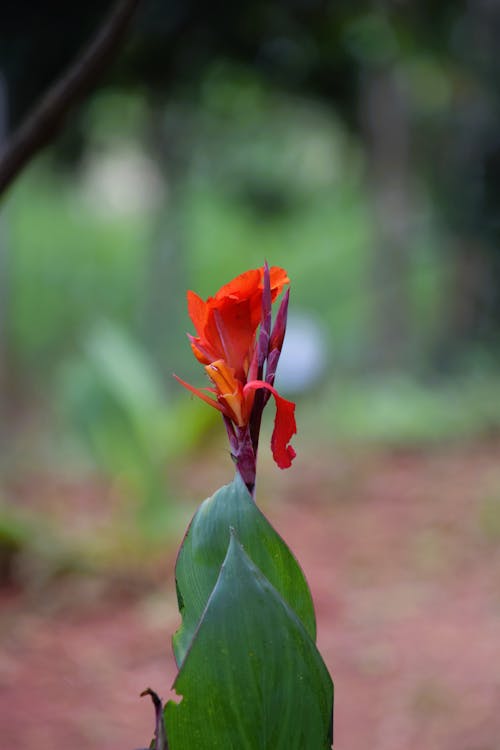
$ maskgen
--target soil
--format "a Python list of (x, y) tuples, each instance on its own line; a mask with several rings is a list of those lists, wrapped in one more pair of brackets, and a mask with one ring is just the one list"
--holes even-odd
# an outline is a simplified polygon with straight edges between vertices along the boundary
[[(269, 518), (293, 549), (310, 582), (318, 616), (318, 645), (335, 681), (335, 749), (344, 750), (499, 750), (500, 738), (500, 443), (490, 441), (407, 451), (337, 449), (320, 454), (304, 451), (290, 472), (278, 472), (266, 463), (258, 485), (266, 497), (260, 502)], [(175, 673), (169, 638), (178, 625), (173, 579), (173, 552), (168, 552), (154, 570), (125, 579), (109, 573), (101, 579), (73, 573), (31, 588), (4, 589), (1, 600), (0, 705), (0, 748), (22, 750), (130, 750), (148, 746), (153, 728), (153, 711), (149, 699), (138, 696), (149, 685), (167, 699)], [(218, 487), (208, 470), (193, 478), (192, 471), (185, 476), (202, 498), (201, 486)], [(222, 482), (228, 478), (226, 464), (221, 471)]]

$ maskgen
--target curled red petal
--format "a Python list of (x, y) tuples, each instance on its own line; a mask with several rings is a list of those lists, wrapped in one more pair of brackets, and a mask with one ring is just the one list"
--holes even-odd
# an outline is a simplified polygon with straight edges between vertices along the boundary
[(207, 342), (203, 342), (199, 337), (194, 337), (188, 333), (187, 335), (190, 342), (191, 348), (197, 360), (203, 364), (207, 365), (219, 357), (218, 352), (209, 348), (209, 344)]
[(245, 396), (249, 391), (254, 391), (262, 388), (267, 390), (273, 395), (276, 405), (276, 413), (274, 423), (274, 427), (271, 439), (271, 448), (274, 460), (280, 469), (290, 468), (292, 462), (296, 455), (295, 451), (289, 443), (292, 437), (297, 431), (295, 417), (295, 404), (281, 397), (274, 387), (262, 380), (254, 380), (247, 383), (244, 387), (243, 391)]
[(213, 299), (217, 303), (226, 299), (231, 298), (238, 301), (249, 299), (258, 290), (261, 279), (261, 269), (255, 269), (244, 272), (220, 288)]
[[(274, 301), (281, 292), (284, 286), (290, 282), (287, 272), (283, 268), (276, 266), (271, 266), (269, 270), (270, 276), (270, 281), (272, 301)], [(262, 268), (262, 279), (264, 274)]]

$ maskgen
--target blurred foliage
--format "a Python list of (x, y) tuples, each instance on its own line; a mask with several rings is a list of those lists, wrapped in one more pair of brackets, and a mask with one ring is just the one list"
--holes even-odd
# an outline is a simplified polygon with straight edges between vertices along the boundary
[[(146, 2), (128, 46), (98, 91), (71, 118), (59, 142), (31, 166), (3, 203), (0, 243), (0, 374), (4, 411), (3, 467), (24, 429), (19, 413), (41, 413), (40, 444), (78, 442), (78, 450), (121, 491), (124, 507), (146, 535), (165, 527), (174, 512), (176, 491), (172, 468), (206, 437), (217, 414), (191, 403), (172, 381), (171, 371), (201, 386), (204, 374), (193, 360), (184, 333), (192, 329), (185, 310), (185, 288), (193, 288), (205, 297), (234, 275), (267, 261), (285, 266), (292, 279), (292, 309), (321, 320), (328, 368), (319, 386), (302, 400), (301, 431), (312, 436), (405, 443), (460, 438), (499, 430), (498, 385), (500, 304), (498, 99), (500, 15), (494, 3), (391, 3), (375, 9), (371, 3), (265, 2), (212, 5)], [(54, 1), (41, 8), (30, 2), (6, 3), (0, 28), (0, 71), (7, 81), (9, 120), (13, 126), (68, 61), (97, 22), (105, 4), (95, 2), (69, 9)], [(5, 546), (19, 543), (7, 527)], [(17, 440), (4, 437), (11, 426)], [(28, 459), (18, 470), (29, 472)]]
[(90, 560), (77, 545), (62, 534), (60, 529), (37, 510), (21, 509), (3, 499), (0, 503), (0, 586), (18, 586), (33, 590), (41, 590), (55, 578), (74, 573), (81, 573), (91, 568)]
[(10, 582), (15, 576), (15, 568), (17, 559), (30, 536), (30, 532), (27, 526), (0, 505), (0, 585)]
[(470, 375), (465, 378), (425, 383), (407, 375), (378, 378), (357, 378), (349, 380), (339, 379), (325, 387), (324, 391), (311, 397), (308, 408), (304, 410), (303, 430), (316, 431), (316, 435), (335, 435), (337, 439), (367, 443), (383, 443), (393, 446), (425, 445), (433, 442), (462, 440), (489, 434), (494, 435), (500, 431), (500, 387), (496, 378)]
[[(152, 243), (167, 241), (150, 231), (160, 212), (168, 241), (174, 223), (181, 226), (186, 282), (206, 296), (225, 279), (261, 262), (263, 258), (285, 266), (293, 278), (293, 306), (319, 312), (331, 330), (336, 368), (366, 363), (366, 347), (372, 309), (381, 290), (374, 289), (369, 278), (374, 227), (364, 179), (363, 155), (354, 139), (323, 108), (286, 98), (278, 99), (234, 70), (208, 72), (205, 103), (201, 110), (171, 108), (166, 115), (192, 130), (190, 160), (183, 178), (181, 195), (173, 198), (154, 170), (156, 165), (143, 153), (144, 174), (139, 169), (133, 140), (140, 105), (128, 104), (122, 96), (100, 97), (89, 106), (90, 150), (76, 183), (50, 173), (44, 163), (16, 188), (6, 210), (12, 254), (11, 354), (27, 372), (41, 359), (49, 372), (102, 315), (116, 321), (136, 335), (148, 337), (147, 300)], [(419, 233), (412, 242), (410, 280), (413, 344), (430, 347), (440, 311), (443, 270), (431, 213), (421, 215)], [(165, 347), (174, 336), (177, 360), (189, 367), (182, 333), (156, 319), (150, 324), (164, 329)], [(189, 328), (181, 293), (172, 300), (176, 318)], [(130, 126), (122, 122), (117, 140), (115, 109), (133, 113)], [(165, 295), (170, 293), (169, 283), (177, 283), (165, 270)], [(144, 198), (152, 183), (157, 192), (149, 204)], [(115, 177), (115, 183), (104, 181), (108, 168)]]
[[(243, 69), (217, 65), (207, 71), (200, 107), (173, 105), (160, 117), (166, 128), (182, 130), (181, 148), (188, 132), (189, 153), (179, 186), (159, 171), (146, 136), (148, 119), (143, 100), (112, 93), (97, 95), (86, 108), (89, 148), (76, 177), (53, 171), (50, 160), (43, 159), (14, 190), (5, 210), (10, 246), (10, 308), (8, 338), (12, 368), (33, 388), (43, 393), (63, 366), (63, 402), (98, 464), (112, 474), (127, 463), (130, 477), (142, 474), (140, 494), (158, 495), (170, 450), (168, 433), (179, 404), (170, 401), (170, 376), (146, 350), (139, 352), (137, 338), (147, 347), (149, 326), (155, 326), (175, 359), (167, 366), (189, 376), (200, 377), (181, 331), (148, 312), (148, 290), (155, 260), (150, 247), (177, 239), (175, 232), (180, 225), (184, 254), (181, 265), (188, 286), (207, 296), (224, 280), (267, 259), (285, 266), (293, 279), (293, 309), (317, 312), (330, 332), (325, 344), (336, 379), (370, 366), (372, 312), (384, 290), (373, 286), (369, 271), (375, 227), (365, 180), (365, 159), (359, 144), (324, 107), (285, 96), (279, 98)], [(432, 371), (432, 356), (443, 316), (443, 293), (449, 281), (450, 267), (440, 248), (441, 231), (428, 204), (423, 202), (416, 237), (409, 238), (408, 301), (411, 316), (408, 334), (413, 354), (410, 366), (418, 376)], [(461, 433), (460, 420), (443, 397), (443, 389), (424, 388), (403, 378), (395, 390), (393, 380), (385, 387), (362, 379), (344, 403), (345, 411), (363, 413), (372, 426), (360, 429), (360, 434), (398, 435), (398, 419), (401, 437), (425, 435), (426, 414), (441, 423), (438, 434), (449, 435), (454, 424)], [(176, 318), (189, 330), (183, 293), (168, 268), (162, 277)], [(331, 428), (340, 435), (351, 420), (339, 414)], [(158, 221), (163, 228), (159, 237), (150, 228)], [(194, 445), (194, 436), (177, 445)], [(148, 472), (156, 475), (148, 490)], [(374, 398), (377, 408), (365, 407)]]
[(168, 486), (168, 467), (196, 444), (214, 420), (211, 410), (193, 410), (187, 401), (169, 401), (149, 359), (126, 334), (111, 324), (103, 322), (87, 337), (82, 357), (65, 365), (62, 374), (58, 396), (78, 434), (100, 468), (117, 481), (136, 509), (135, 517), (141, 529), (148, 535), (164, 536), (172, 517), (173, 491)]
[(85, 335), (89, 326), (97, 316), (113, 316), (131, 326), (137, 313), (131, 300), (140, 298), (143, 265), (141, 255), (145, 240), (147, 226), (142, 218), (103, 216), (91, 209), (80, 191), (71, 190), (63, 181), (52, 179), (46, 170), (39, 169), (31, 180), (21, 183), (6, 211), (9, 240), (13, 252), (9, 255), (9, 351), (16, 371), (24, 374), (33, 384), (52, 376), (62, 356), (74, 350), (75, 343)]

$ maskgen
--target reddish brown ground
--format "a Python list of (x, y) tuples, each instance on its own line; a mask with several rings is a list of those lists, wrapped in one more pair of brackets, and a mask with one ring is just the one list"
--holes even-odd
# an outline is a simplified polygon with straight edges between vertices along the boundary
[[(486, 443), (413, 452), (334, 452), (330, 455), (304, 456), (289, 473), (274, 472), (266, 465), (260, 481), (261, 493), (278, 498), (271, 504), (263, 503), (266, 513), (296, 553), (311, 584), (318, 614), (319, 645), (336, 683), (336, 749), (349, 750), (499, 750), (500, 739), (500, 445)], [(144, 586), (127, 587), (112, 577), (105, 583), (74, 575), (27, 592), (5, 594), (2, 601), (0, 672), (0, 747), (8, 750), (130, 750), (148, 745), (153, 719), (149, 700), (137, 697), (145, 686), (154, 686), (165, 698), (174, 676), (169, 639), (178, 622), (173, 591), (172, 558), (169, 554), (155, 577), (149, 572)], [(220, 477), (209, 476), (212, 488)]]

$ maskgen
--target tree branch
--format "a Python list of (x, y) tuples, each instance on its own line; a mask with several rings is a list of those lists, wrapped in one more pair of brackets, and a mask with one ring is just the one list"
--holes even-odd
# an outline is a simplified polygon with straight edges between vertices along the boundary
[(141, 0), (118, 0), (98, 31), (79, 57), (66, 72), (45, 94), (26, 119), (7, 141), (0, 153), (0, 195), (7, 189), (21, 171), (36, 154), (53, 140), (64, 125), (65, 118), (71, 108), (83, 99), (112, 60), (125, 36), (133, 15)]

